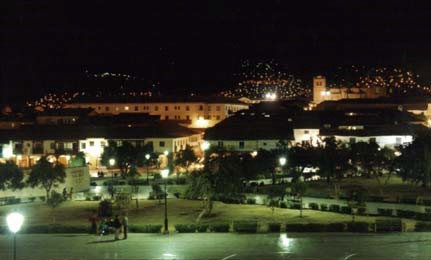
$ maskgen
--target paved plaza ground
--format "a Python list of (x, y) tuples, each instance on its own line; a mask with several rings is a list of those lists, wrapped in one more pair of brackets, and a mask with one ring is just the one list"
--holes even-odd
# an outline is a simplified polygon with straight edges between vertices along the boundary
[[(156, 234), (131, 234), (129, 240), (112, 241), (112, 237), (100, 237), (88, 235), (17, 235), (18, 255), (17, 259), (21, 260), (88, 259), (115, 259), (119, 260), (140, 259), (185, 259), (189, 260), (202, 259), (232, 260), (239, 259), (291, 259), (348, 260), (364, 259), (379, 260), (394, 259), (398, 260), (411, 259), (431, 259), (431, 233), (366, 234), (331, 234), (327, 233), (279, 234), (213, 234), (172, 234), (168, 235)], [(13, 240), (11, 235), (1, 235), (0, 240), (0, 259), (12, 259), (12, 250)]]

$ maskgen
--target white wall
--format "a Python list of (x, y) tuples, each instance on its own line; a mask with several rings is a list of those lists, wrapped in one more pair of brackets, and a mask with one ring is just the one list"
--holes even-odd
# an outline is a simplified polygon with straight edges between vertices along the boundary
[(313, 145), (317, 145), (318, 141), (320, 140), (319, 135), (320, 130), (318, 129), (293, 129), (294, 137), (294, 143), (298, 143), (300, 144), (303, 142), (309, 142), (311, 141)]
[[(223, 142), (223, 147), (228, 150), (241, 151), (250, 151), (250, 152), (259, 150), (260, 149), (269, 150), (276, 149), (279, 142), (278, 138), (277, 140), (206, 140), (211, 144), (209, 145), (213, 147), (217, 147), (219, 146), (219, 142)], [(244, 142), (244, 148), (240, 148), (240, 142)]]
[[(386, 146), (393, 147), (403, 144), (409, 143), (412, 142), (413, 138), (411, 135), (390, 135), (388, 136), (369, 136), (365, 137), (361, 136), (358, 137), (354, 136), (333, 136), (337, 139), (335, 140), (340, 140), (340, 141), (349, 143), (350, 142), (350, 138), (355, 138), (355, 142), (369, 142), (371, 138), (375, 138), (378, 145), (382, 147)], [(397, 138), (400, 138), (400, 143), (397, 142)]]

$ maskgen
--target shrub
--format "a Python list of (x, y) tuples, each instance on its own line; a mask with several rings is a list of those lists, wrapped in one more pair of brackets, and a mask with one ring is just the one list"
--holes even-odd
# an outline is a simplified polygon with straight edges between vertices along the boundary
[(39, 225), (27, 226), (24, 230), (23, 232), (29, 234), (41, 234), (60, 233), (87, 233), (88, 231), (88, 227), (84, 226), (65, 226), (57, 224), (53, 225)]
[(396, 210), (397, 214), (398, 217), (405, 218), (415, 218), (416, 214), (416, 212), (407, 210)]
[(348, 222), (347, 225), (347, 231), (350, 232), (368, 232), (369, 230), (369, 223), (365, 222)]
[(431, 230), (431, 223), (421, 222), (417, 222), (415, 226), (415, 231), (422, 232), (430, 232)]
[(97, 201), (101, 200), (101, 196), (93, 196), (93, 200), (96, 201)]
[(29, 201), (32, 202), (34, 202), (36, 199), (36, 197), (29, 197)]
[(402, 221), (399, 219), (388, 219), (384, 220), (376, 220), (375, 229), (378, 232), (385, 232), (402, 231)]
[(345, 229), (345, 224), (343, 223), (331, 223), (327, 224), (325, 228), (325, 232), (343, 232)]
[(288, 208), (288, 206), (286, 202), (282, 201), (279, 203), (279, 207), (282, 208)]
[(378, 208), (377, 210), (379, 215), (386, 216), (392, 216), (393, 214), (393, 209), (386, 209)]
[(310, 203), (309, 204), (309, 208), (313, 209), (314, 210), (318, 210), (319, 209), (319, 205), (316, 203), (312, 202)]
[(340, 206), (335, 204), (333, 204), (329, 206), (329, 211), (334, 212), (340, 212)]
[(323, 232), (325, 229), (325, 225), (321, 224), (286, 224), (286, 232)]
[(186, 183), (186, 178), (179, 178), (176, 180), (176, 184), (179, 185), (185, 185)]
[(155, 225), (147, 224), (149, 225), (137, 226), (131, 226), (129, 227), (129, 231), (135, 233), (160, 233), (162, 228), (162, 225)]
[(431, 206), (431, 200), (423, 200), (422, 203), (426, 206)]
[(365, 207), (361, 207), (359, 208), (358, 209), (357, 214), (360, 215), (366, 215), (366, 208)]
[(106, 199), (99, 203), (98, 214), (99, 217), (111, 217), (112, 215), (112, 202), (110, 200), (106, 200)]
[(199, 224), (197, 227), (197, 232), (202, 233), (208, 232), (207, 231), (209, 227), (209, 225), (207, 224)]
[(236, 232), (252, 233), (256, 233), (257, 231), (258, 226), (256, 221), (245, 222), (241, 221), (236, 221), (234, 222), (233, 223), (233, 230)]
[(352, 208), (348, 206), (342, 206), (341, 209), (341, 213), (347, 214), (351, 214), (352, 212)]
[(426, 221), (431, 221), (431, 213), (427, 212), (428, 213), (416, 213), (415, 216), (416, 214), (416, 218), (417, 220)]
[(256, 199), (254, 198), (247, 198), (246, 203), (247, 204), (253, 205), (256, 204)]
[(268, 226), (268, 231), (271, 232), (280, 232), (281, 228), (281, 224), (279, 223), (269, 223)]
[(176, 228), (177, 232), (182, 233), (195, 233), (196, 231), (196, 225), (194, 224), (179, 224), (175, 225), (175, 230)]
[(174, 196), (178, 199), (179, 199), (181, 194), (182, 193), (176, 192), (175, 191)]
[(47, 204), (53, 208), (55, 208), (59, 205), (64, 201), (62, 194), (59, 193), (55, 191), (52, 191), (51, 194), (50, 198), (47, 200)]
[(39, 199), (43, 202), (45, 202), (46, 198), (46, 196), (39, 196)]
[(375, 202), (383, 202), (384, 200), (385, 199), (381, 196), (370, 196), (368, 199), (368, 201)]
[(299, 203), (294, 203), (290, 204), (290, 209), (301, 209), (301, 204)]
[(230, 228), (230, 225), (226, 223), (220, 223), (218, 224), (213, 224), (209, 226), (209, 230), (212, 232), (229, 232)]
[(417, 200), (416, 198), (401, 198), (400, 201), (400, 203), (409, 204), (416, 204)]
[(323, 211), (327, 211), (328, 209), (328, 208), (327, 204), (320, 204), (320, 209)]

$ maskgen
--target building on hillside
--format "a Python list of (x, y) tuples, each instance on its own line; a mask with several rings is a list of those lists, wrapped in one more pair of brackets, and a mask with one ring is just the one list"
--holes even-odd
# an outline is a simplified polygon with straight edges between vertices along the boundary
[(93, 100), (81, 100), (70, 104), (66, 104), (64, 108), (92, 108), (99, 114), (141, 113), (146, 113), (150, 115), (157, 116), (162, 120), (172, 120), (181, 122), (186, 126), (192, 128), (204, 128), (211, 127), (238, 111), (248, 109), (248, 105), (237, 100), (218, 97), (204, 98), (192, 97), (186, 98), (157, 98), (145, 99), (139, 98), (133, 100), (129, 98), (123, 100), (118, 98)]
[(360, 99), (369, 98), (388, 97), (388, 91), (386, 88), (378, 87), (364, 88), (347, 86), (339, 88), (331, 88), (328, 86), (326, 78), (322, 76), (317, 76), (313, 78), (313, 104), (317, 105), (324, 101), (333, 101), (343, 99)]

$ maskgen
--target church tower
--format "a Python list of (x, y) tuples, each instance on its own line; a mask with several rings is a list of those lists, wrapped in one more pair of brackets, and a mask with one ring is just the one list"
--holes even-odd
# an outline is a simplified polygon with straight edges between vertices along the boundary
[(323, 76), (322, 76), (318, 75), (320, 76), (315, 76), (313, 79), (313, 103), (317, 105), (318, 104), (324, 101), (325, 99), (326, 94), (328, 93), (326, 83), (326, 78)]

